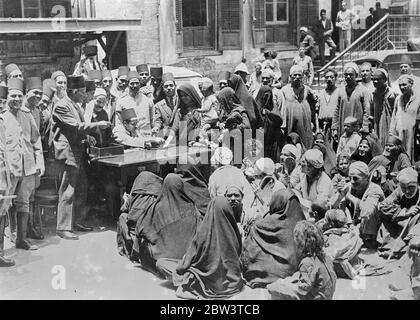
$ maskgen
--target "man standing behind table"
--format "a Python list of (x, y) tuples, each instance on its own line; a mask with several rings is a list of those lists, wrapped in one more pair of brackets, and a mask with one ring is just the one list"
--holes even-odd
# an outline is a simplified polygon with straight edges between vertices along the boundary
[(330, 60), (334, 59), (336, 50), (336, 45), (331, 37), (334, 30), (333, 24), (331, 20), (327, 18), (325, 9), (320, 10), (320, 15), (321, 19), (317, 23), (315, 27), (316, 31), (316, 39), (319, 46), (319, 51), (321, 66), (325, 66), (325, 43), (330, 47)]
[[(73, 231), (73, 223), (75, 229), (82, 231), (89, 231), (93, 229), (83, 224), (85, 217), (85, 209), (86, 191), (86, 178), (85, 169), (83, 161), (86, 155), (86, 141), (89, 133), (98, 128), (103, 130), (111, 126), (110, 122), (102, 121), (89, 124), (84, 123), (83, 118), (83, 113), (80, 106), (85, 99), (86, 92), (85, 81), (82, 76), (68, 76), (68, 89), (67, 96), (56, 103), (53, 110), (52, 122), (54, 154), (58, 164), (61, 178), (59, 193), (59, 202), (57, 216), (57, 235), (64, 239), (77, 240), (78, 236)], [(75, 214), (79, 215), (78, 220), (74, 225)]]
[(120, 67), (119, 67), (117, 76), (116, 81), (116, 86), (112, 87), (111, 92), (116, 98), (117, 99), (125, 95), (128, 87), (128, 83), (127, 76), (131, 69), (127, 66), (122, 66)]
[(113, 126), (115, 126), (116, 108), (116, 97), (112, 94), (111, 89), (113, 85), (113, 83), (111, 71), (107, 70), (103, 70), (102, 73), (102, 87), (106, 92), (107, 93), (106, 100), (106, 104), (103, 110), (105, 110), (108, 115), (108, 118), (112, 125)]
[(359, 18), (358, 15), (351, 10), (347, 8), (347, 4), (344, 0), (341, 5), (341, 10), (338, 12), (336, 22), (336, 27), (340, 29), (340, 52), (344, 51), (351, 44), (352, 30), (352, 23)]
[(176, 90), (176, 85), (174, 77), (172, 73), (165, 73), (162, 78), (163, 88), (165, 96), (165, 99), (155, 104), (154, 108), (155, 108), (153, 123), (153, 127), (152, 132), (157, 133), (161, 130), (163, 130), (163, 137), (165, 137), (169, 134), (169, 130), (172, 125), (174, 121), (176, 112), (177, 112), (179, 103), (179, 99)]
[(149, 68), (147, 64), (141, 64), (137, 66), (136, 67), (136, 71), (138, 72), (140, 81), (140, 91), (147, 97), (153, 99), (153, 87), (150, 83), (151, 78)]
[(138, 120), (137, 129), (139, 134), (144, 134), (149, 135), (153, 126), (154, 106), (152, 99), (147, 98), (140, 90), (140, 79), (139, 75), (137, 71), (132, 71), (128, 74), (129, 88), (128, 93), (124, 96), (117, 100), (116, 111), (119, 115), (117, 122), (117, 126), (122, 124), (121, 116), (121, 112), (125, 109), (129, 109), (133, 108), (135, 110)]
[(8, 110), (0, 115), (5, 126), (6, 146), (6, 153), (10, 164), (11, 182), (11, 186), (8, 193), (11, 195), (16, 195), (15, 203), (17, 223), (17, 229), (16, 248), (27, 250), (36, 250), (39, 248), (33, 245), (26, 239), (28, 222), (30, 209), (30, 197), (35, 188), (35, 182), (36, 178), (44, 173), (44, 167), (40, 137), (35, 121), (29, 110), (23, 105), (24, 82), (19, 79), (10, 79), (8, 85)]

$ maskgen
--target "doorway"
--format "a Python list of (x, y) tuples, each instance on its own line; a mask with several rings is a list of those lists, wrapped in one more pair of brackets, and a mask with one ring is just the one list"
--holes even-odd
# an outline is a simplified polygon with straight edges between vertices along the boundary
[(216, 23), (215, 19), (216, 15), (216, 0), (182, 0), (182, 22), (183, 44), (184, 50), (212, 50), (216, 49)]
[[(337, 15), (340, 10), (340, 1), (335, 0), (331, 0), (331, 20), (334, 26), (334, 30), (332, 36), (332, 38), (334, 42), (338, 47), (339, 44), (339, 30), (336, 26), (336, 23)], [(341, 48), (338, 49), (341, 51)]]

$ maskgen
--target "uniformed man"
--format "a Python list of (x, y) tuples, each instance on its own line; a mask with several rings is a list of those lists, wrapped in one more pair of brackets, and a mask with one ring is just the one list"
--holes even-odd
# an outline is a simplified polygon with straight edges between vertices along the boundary
[(168, 135), (168, 131), (172, 125), (175, 117), (176, 112), (178, 108), (179, 100), (178, 96), (176, 92), (176, 85), (174, 77), (172, 73), (165, 73), (162, 77), (163, 88), (165, 96), (165, 99), (161, 100), (160, 102), (156, 103), (154, 109), (155, 109), (153, 123), (153, 127), (152, 132), (157, 133), (162, 129), (162, 136), (165, 137)]
[[(133, 108), (137, 115), (138, 120), (137, 129), (139, 134), (149, 135), (151, 132), (153, 121), (154, 110), (154, 106), (153, 101), (140, 92), (140, 84), (139, 75), (137, 71), (130, 71), (128, 77), (129, 85), (129, 89), (128, 93), (124, 96), (117, 100), (116, 110), (120, 118), (121, 112), (125, 109), (129, 109)], [(117, 119), (117, 124), (122, 124), (121, 118)]]
[(116, 105), (116, 98), (111, 92), (111, 90), (113, 83), (111, 71), (107, 70), (103, 70), (102, 73), (102, 88), (106, 91), (107, 95), (106, 98), (107, 100), (103, 110), (107, 112), (109, 120), (114, 127), (115, 125), (115, 119), (116, 113), (115, 115)]
[(52, 126), (54, 153), (55, 158), (60, 171), (61, 183), (59, 191), (59, 202), (57, 216), (57, 235), (64, 239), (78, 240), (78, 236), (72, 230), (85, 231), (90, 231), (93, 229), (85, 225), (86, 211), (86, 202), (87, 186), (84, 162), (86, 158), (86, 143), (89, 139), (88, 134), (97, 128), (105, 129), (111, 126), (110, 122), (102, 121), (90, 124), (86, 124), (83, 119), (83, 113), (80, 105), (85, 100), (86, 92), (86, 88), (85, 81), (83, 76), (69, 76), (67, 80), (68, 84), (67, 96), (56, 103), (53, 110)]
[(41, 176), (44, 172), (41, 142), (40, 135), (33, 117), (29, 109), (23, 105), (23, 81), (19, 79), (10, 79), (8, 85), (8, 110), (1, 115), (5, 125), (6, 145), (6, 151), (10, 166), (11, 178), (11, 187), (8, 193), (16, 195), (15, 203), (17, 222), (17, 227), (16, 248), (28, 250), (36, 250), (39, 248), (33, 245), (26, 239), (27, 235), (27, 228), (29, 215), (30, 197), (35, 188), (35, 181), (37, 176)]

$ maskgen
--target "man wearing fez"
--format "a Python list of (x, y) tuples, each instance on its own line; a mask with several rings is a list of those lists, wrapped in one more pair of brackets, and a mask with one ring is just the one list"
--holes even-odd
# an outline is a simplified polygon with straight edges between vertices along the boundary
[(23, 80), (23, 75), (21, 71), (17, 65), (15, 64), (10, 64), (5, 67), (6, 74), (7, 76), (7, 80), (9, 80), (13, 78), (15, 78)]
[[(129, 86), (129, 90), (128, 94), (117, 100), (116, 111), (120, 115), (123, 110), (132, 108), (135, 110), (138, 120), (137, 129), (139, 133), (143, 132), (150, 133), (152, 128), (154, 111), (153, 112), (154, 107), (152, 99), (146, 97), (140, 90), (140, 84), (139, 75), (137, 71), (130, 71), (128, 76)], [(117, 124), (122, 124), (121, 119), (117, 119)]]
[(138, 72), (140, 79), (140, 90), (143, 94), (149, 98), (153, 99), (153, 88), (151, 84), (150, 86), (150, 75), (149, 68), (147, 64), (141, 64), (137, 66), (136, 67), (136, 71)]
[(106, 92), (106, 103), (103, 109), (108, 115), (109, 120), (114, 127), (115, 123), (116, 97), (111, 93), (111, 89), (113, 84), (112, 75), (110, 70), (103, 70), (102, 73), (102, 87)]
[[(42, 113), (39, 107), (42, 95), (42, 83), (41, 78), (37, 77), (32, 77), (26, 79), (26, 95), (24, 103), (24, 107), (22, 107), (22, 111), (26, 109), (30, 111), (35, 121), (38, 131), (41, 132), (41, 128), (45, 125), (42, 121)], [(29, 201), (28, 237), (34, 239), (41, 240), (45, 237), (37, 230), (34, 216), (35, 202), (34, 195), (35, 197), (35, 191), (40, 185), (40, 176), (44, 175), (45, 169), (43, 154), (42, 141), (42, 135), (40, 138), (37, 143), (38, 143), (37, 149), (38, 149), (36, 157), (39, 161), (41, 168), (41, 174), (35, 176), (35, 187), (31, 194)], [(41, 222), (41, 218), (39, 215), (37, 218), (39, 223)]]
[(162, 79), (163, 72), (163, 68), (161, 67), (151, 67), (150, 70), (151, 80), (151, 84), (153, 88), (153, 103), (156, 103), (164, 99), (165, 97), (163, 90)]
[(38, 105), (41, 112), (41, 121), (43, 125), (40, 130), (41, 138), (43, 147), (43, 151), (48, 149), (48, 140), (50, 129), (50, 124), (53, 102), (53, 98), (56, 90), (55, 86), (55, 82), (51, 79), (44, 79), (42, 86), (42, 95), (41, 100)]
[(146, 147), (146, 144), (151, 144), (151, 146), (158, 146), (164, 142), (163, 138), (156, 137), (152, 137), (148, 138), (140, 135), (137, 130), (138, 120), (136, 112), (132, 107), (128, 109), (123, 109), (121, 113), (122, 123), (121, 125), (117, 125), (113, 130), (113, 135), (116, 142), (125, 146), (126, 147)]
[(119, 67), (117, 76), (116, 81), (116, 86), (112, 88), (112, 93), (116, 98), (117, 99), (121, 97), (127, 93), (128, 82), (127, 78), (129, 71), (130, 73), (130, 68), (127, 66), (122, 66), (120, 67)]
[(76, 75), (82, 75), (87, 76), (89, 71), (92, 70), (100, 70), (104, 69), (102, 65), (99, 62), (97, 58), (98, 51), (97, 46), (89, 45), (84, 47), (83, 53), (79, 62), (76, 64), (75, 69), (73, 74)]
[(8, 192), (11, 195), (16, 195), (15, 203), (17, 227), (16, 248), (27, 250), (36, 250), (39, 248), (31, 244), (27, 239), (27, 230), (30, 208), (30, 197), (35, 188), (36, 177), (42, 175), (44, 171), (44, 166), (39, 131), (30, 110), (23, 106), (24, 92), (24, 84), (22, 80), (18, 79), (10, 79), (8, 85), (8, 99), (7, 97), (8, 110), (0, 115), (3, 121), (5, 127), (6, 145), (6, 152), (10, 167), (11, 179), (10, 188)]
[(56, 72), (52, 73), (51, 78), (55, 83), (55, 87), (56, 91), (52, 102), (54, 103), (63, 98), (67, 95), (67, 78), (65, 74), (61, 71), (54, 71)]
[(174, 77), (172, 73), (165, 73), (162, 77), (163, 88), (165, 96), (165, 99), (162, 100), (155, 104), (155, 108), (152, 132), (156, 133), (163, 129), (163, 136), (167, 136), (169, 130), (173, 123), (177, 109), (178, 109), (179, 100), (176, 91), (176, 85)]
[(102, 121), (86, 124), (84, 120), (83, 112), (80, 106), (85, 100), (86, 92), (85, 79), (81, 76), (68, 76), (68, 89), (67, 96), (56, 103), (53, 112), (52, 123), (54, 155), (58, 165), (61, 179), (59, 191), (59, 200), (57, 216), (57, 235), (64, 239), (77, 240), (78, 236), (72, 230), (85, 231), (90, 231), (93, 229), (83, 224), (86, 217), (85, 205), (86, 195), (86, 177), (84, 163), (86, 155), (86, 145), (87, 141), (91, 140), (89, 134), (97, 129), (105, 129), (110, 127), (110, 122)]
[(84, 107), (90, 102), (94, 99), (94, 94), (97, 88), (94, 80), (87, 80), (85, 81), (86, 89), (86, 97), (85, 101), (83, 105)]
[(96, 88), (102, 88), (103, 84), (102, 82), (103, 78), (102, 71), (100, 70), (91, 70), (88, 72), (88, 76), (87, 80), (93, 80), (95, 83)]

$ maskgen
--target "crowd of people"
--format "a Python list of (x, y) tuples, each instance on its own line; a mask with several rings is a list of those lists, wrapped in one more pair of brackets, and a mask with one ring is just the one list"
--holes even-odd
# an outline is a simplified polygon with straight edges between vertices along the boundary
[[(171, 281), (177, 289), (177, 296), (184, 298), (228, 298), (240, 292), (244, 285), (267, 288), (273, 299), (333, 299), (337, 277), (355, 279), (366, 267), (359, 254), (363, 248), (376, 251), (385, 259), (405, 259), (412, 267), (410, 275), (412, 297), (419, 299), (420, 198), (416, 134), (419, 130), (420, 96), (416, 87), (419, 81), (411, 72), (411, 61), (402, 60), (397, 92), (390, 84), (387, 70), (351, 63), (345, 64), (343, 84), (339, 85), (335, 68), (325, 71), (326, 87), (319, 91), (312, 89), (305, 69), (297, 62), (291, 67), (288, 79), (282, 79), (281, 66), (274, 52), (265, 52), (265, 61), (257, 62), (251, 75), (244, 61), (231, 71), (220, 71), (218, 89), (210, 78), (199, 79), (198, 88), (188, 82), (178, 86), (172, 73), (163, 73), (163, 68), (139, 65), (133, 70), (126, 66), (120, 67), (116, 78), (97, 61), (97, 47), (87, 46), (72, 76), (57, 70), (43, 82), (40, 77), (25, 77), (17, 65), (11, 63), (4, 68), (8, 78), (0, 86), (0, 267), (10, 267), (16, 263), (2, 255), (6, 224), (17, 249), (37, 250), (28, 238), (43, 240), (40, 230), (41, 219), (34, 213), (34, 197), (44, 178), (54, 176), (59, 180), (56, 234), (64, 239), (78, 240), (77, 231), (87, 232), (93, 229), (85, 223), (88, 215), (87, 190), (93, 185), (107, 199), (114, 191), (112, 178), (94, 171), (89, 162), (89, 149), (117, 144), (129, 148), (164, 148), (173, 145), (204, 146), (212, 150), (211, 167), (192, 156), (172, 173), (161, 175), (146, 171), (139, 173), (125, 198), (117, 225), (117, 244), (119, 253), (140, 264), (145, 269)], [(302, 48), (300, 55), (302, 62), (310, 53)], [(238, 159), (236, 148), (241, 145)]]

